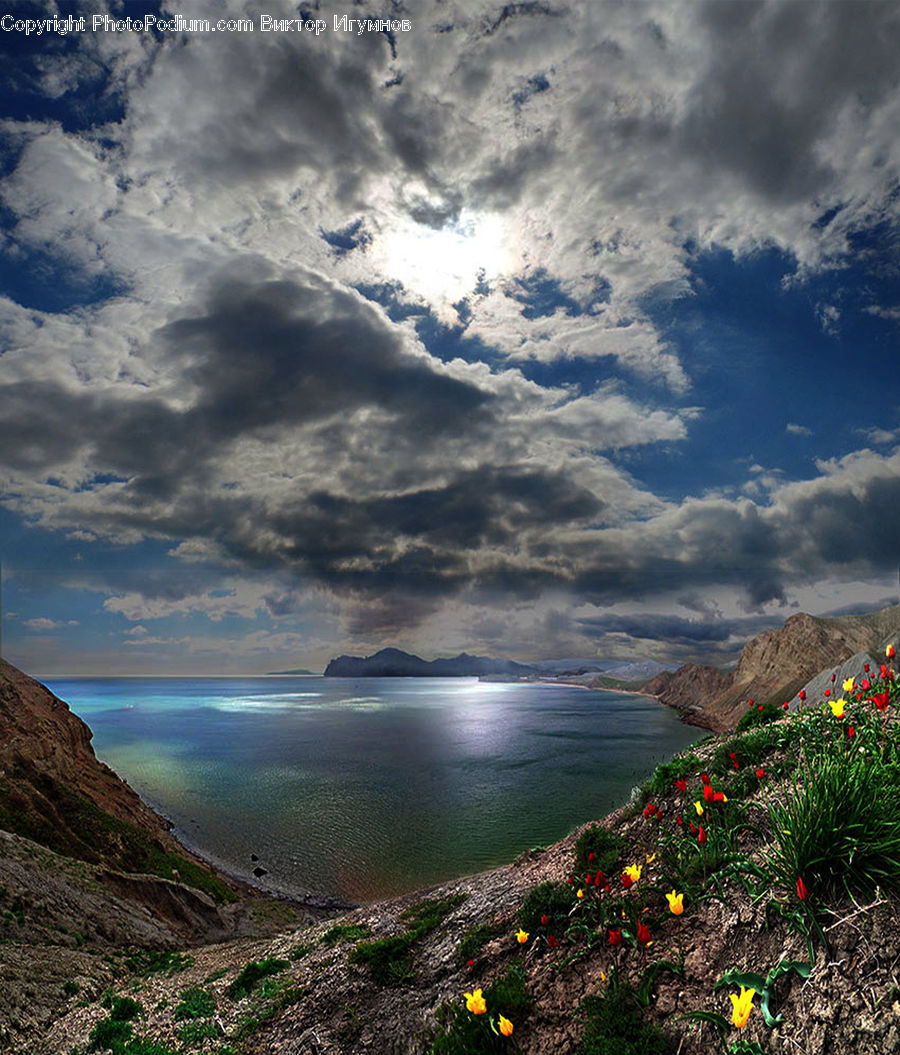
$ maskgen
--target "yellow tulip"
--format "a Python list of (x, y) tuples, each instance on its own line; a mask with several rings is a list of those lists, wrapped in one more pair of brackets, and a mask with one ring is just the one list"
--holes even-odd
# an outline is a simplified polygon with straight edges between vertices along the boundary
[(741, 991), (740, 996), (732, 994), (730, 998), (733, 1004), (732, 1022), (738, 1028), (743, 1028), (745, 1027), (752, 1009), (752, 1003), (756, 990), (752, 988), (748, 989), (741, 985)]
[(838, 718), (842, 718), (844, 714), (844, 709), (846, 702), (845, 698), (838, 699), (840, 700), (829, 701), (834, 717)]
[(852, 692), (854, 688), (854, 679), (852, 677), (845, 679), (842, 686), (844, 692)]
[(472, 993), (467, 992), (463, 994), (466, 999), (467, 1010), (476, 1015), (486, 1013), (486, 1004), (482, 994), (482, 989), (478, 988)]
[(577, 892), (576, 896), (579, 900), (584, 898), (584, 890), (579, 888)]
[(694, 805), (698, 816), (702, 816), (704, 812), (703, 806), (699, 800), (694, 803)]
[(516, 935), (517, 940), (520, 944), (524, 944), (529, 939), (529, 933), (520, 928)]
[(626, 867), (625, 874), (630, 878), (632, 882), (636, 882), (640, 879), (642, 868), (640, 865), (631, 865)]
[(500, 1033), (505, 1036), (510, 1036), (513, 1032), (513, 1025), (511, 1021), (506, 1018), (501, 1014), (499, 1016), (499, 1020), (498, 1024)]
[(646, 863), (649, 864), (653, 863), (657, 857), (657, 853), (654, 853), (646, 858)]
[(681, 915), (683, 912), (683, 901), (684, 893), (676, 894), (675, 890), (665, 896), (668, 899), (670, 911), (675, 915)]

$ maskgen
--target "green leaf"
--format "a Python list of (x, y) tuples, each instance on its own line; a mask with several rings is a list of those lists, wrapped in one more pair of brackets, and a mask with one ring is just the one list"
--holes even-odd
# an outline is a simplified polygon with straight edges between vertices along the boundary
[(760, 993), (766, 986), (767, 982), (761, 975), (747, 972), (741, 972), (736, 969), (728, 969), (715, 984), (714, 989), (718, 989), (727, 986), (739, 985), (748, 988), (752, 988)]

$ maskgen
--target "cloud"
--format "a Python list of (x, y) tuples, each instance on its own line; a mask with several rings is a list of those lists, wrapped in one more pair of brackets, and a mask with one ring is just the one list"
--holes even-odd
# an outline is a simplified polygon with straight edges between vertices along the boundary
[(785, 428), (786, 432), (791, 435), (806, 436), (810, 436), (813, 434), (811, 429), (809, 427), (795, 423), (788, 423)]
[(51, 631), (80, 625), (77, 620), (55, 620), (44, 617), (37, 617), (23, 620), (23, 625), (33, 630), (44, 631)]

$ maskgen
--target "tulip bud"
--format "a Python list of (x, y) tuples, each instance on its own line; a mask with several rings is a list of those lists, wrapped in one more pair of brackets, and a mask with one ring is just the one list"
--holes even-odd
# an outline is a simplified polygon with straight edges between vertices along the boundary
[(798, 876), (796, 885), (796, 889), (798, 897), (802, 902), (808, 899), (808, 891), (801, 877)]

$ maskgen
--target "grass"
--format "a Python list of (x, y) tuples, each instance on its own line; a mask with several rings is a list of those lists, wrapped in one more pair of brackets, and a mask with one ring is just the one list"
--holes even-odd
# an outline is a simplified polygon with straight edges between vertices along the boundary
[(249, 961), (226, 990), (228, 996), (233, 1000), (238, 1000), (249, 994), (257, 985), (262, 980), (286, 969), (289, 965), (288, 961), (274, 958), (268, 958), (261, 961)]
[(170, 975), (185, 970), (193, 964), (193, 958), (186, 954), (168, 950), (157, 952), (140, 952), (124, 958), (124, 966), (139, 976), (148, 976), (159, 973)]
[(838, 898), (842, 893), (867, 896), (879, 887), (891, 891), (900, 890), (900, 767), (895, 763), (882, 764), (874, 750), (864, 754), (854, 751), (826, 753), (810, 759), (801, 767), (802, 783), (782, 804), (771, 803), (768, 811), (775, 844), (768, 856), (768, 864), (781, 884), (791, 891), (801, 876), (812, 897), (820, 902)]
[(466, 899), (466, 895), (461, 894), (442, 899), (424, 899), (403, 912), (399, 918), (408, 924), (406, 932), (373, 941), (361, 941), (350, 956), (351, 962), (366, 965), (372, 977), (379, 985), (390, 986), (401, 985), (415, 978), (415, 971), (410, 952), (413, 945), (439, 926), (449, 913)]
[(518, 917), (521, 927), (529, 933), (536, 932), (543, 926), (541, 922), (542, 916), (546, 916), (548, 920), (546, 927), (549, 931), (559, 933), (567, 927), (573, 904), (573, 888), (565, 883), (548, 881), (538, 885), (528, 893), (518, 911)]
[(576, 843), (574, 869), (576, 875), (590, 871), (594, 872), (600, 870), (607, 874), (613, 870), (625, 844), (624, 838), (598, 825), (593, 825), (580, 836)]
[(493, 1032), (490, 1027), (491, 1020), (498, 1022), (501, 1014), (513, 1023), (513, 1029), (520, 1028), (533, 1002), (527, 990), (525, 974), (521, 965), (513, 964), (507, 968), (506, 972), (486, 989), (483, 994), (487, 1010), (484, 1014), (474, 1015), (461, 1003), (446, 1004), (438, 1016), (441, 1030), (433, 1040), (427, 1055), (490, 1055), (509, 1051), (511, 1047), (504, 1038)]
[(482, 923), (468, 929), (457, 947), (457, 955), (460, 961), (465, 963), (474, 958), (484, 945), (508, 932), (508, 925), (499, 921), (491, 921)]
[(327, 946), (332, 946), (343, 942), (358, 941), (370, 935), (370, 930), (368, 926), (363, 924), (350, 924), (342, 925), (332, 926), (320, 939), (321, 943)]
[(182, 991), (181, 1000), (174, 1010), (173, 1016), (176, 1021), (205, 1018), (212, 1016), (215, 1012), (216, 1004), (214, 995), (207, 990), (198, 987), (194, 987)]
[(649, 1023), (643, 1018), (633, 993), (625, 986), (611, 985), (604, 995), (586, 997), (580, 1008), (587, 1021), (582, 1038), (576, 1051), (576, 1055), (675, 1055), (678, 1046), (657, 1027)]

